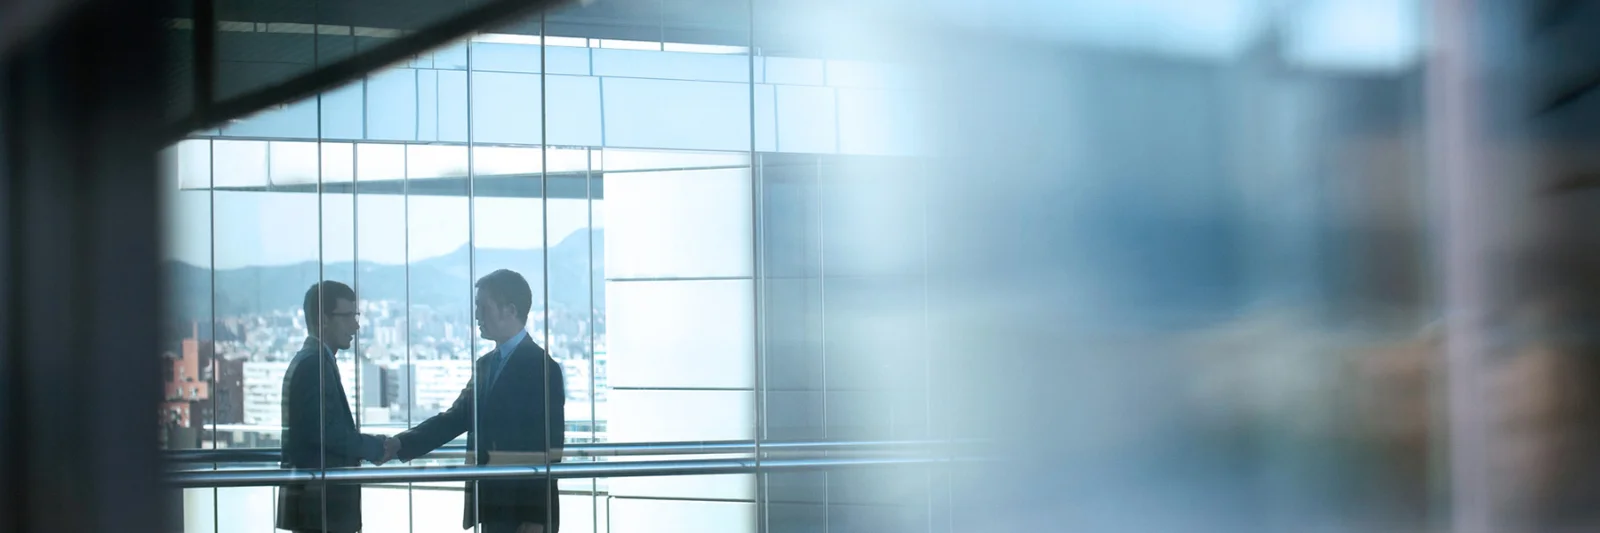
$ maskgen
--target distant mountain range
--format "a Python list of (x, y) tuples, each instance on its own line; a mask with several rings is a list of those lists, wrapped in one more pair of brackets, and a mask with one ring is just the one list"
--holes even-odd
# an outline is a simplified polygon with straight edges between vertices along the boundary
[[(362, 299), (406, 302), (408, 295), (412, 304), (463, 312), (471, 306), (474, 265), (479, 277), (502, 267), (523, 273), (531, 285), (536, 309), (543, 303), (544, 284), (542, 279), (545, 257), (541, 249), (476, 249), (476, 265), (471, 264), (467, 246), (447, 254), (414, 262), (408, 266), (365, 262), (340, 262), (323, 265), (325, 278), (355, 285)], [(178, 321), (209, 320), (212, 315), (212, 290), (214, 281), (217, 316), (234, 316), (300, 308), (305, 290), (320, 278), (317, 262), (218, 270), (174, 260), (167, 263), (169, 310)], [(567, 236), (548, 250), (550, 308), (581, 313), (591, 302), (591, 279), (594, 307), (604, 308), (604, 230), (581, 229)]]

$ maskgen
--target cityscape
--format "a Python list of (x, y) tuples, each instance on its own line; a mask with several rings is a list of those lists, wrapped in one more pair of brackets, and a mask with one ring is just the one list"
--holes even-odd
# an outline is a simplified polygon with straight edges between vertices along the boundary
[[(283, 378), (307, 335), (303, 311), (293, 307), (217, 318), (209, 329), (198, 321), (189, 321), (186, 336), (169, 341), (163, 355), (166, 393), (161, 410), (163, 446), (170, 449), (274, 446), (281, 422)], [(477, 337), (463, 308), (441, 309), (413, 302), (407, 314), (405, 302), (365, 299), (359, 303), (362, 326), (353, 349), (338, 354), (339, 376), (361, 427), (402, 429), (447, 409), (472, 376), (472, 362), (494, 345)], [(603, 312), (586, 313), (553, 307), (547, 312), (537, 308), (530, 313), (527, 330), (536, 343), (543, 344), (564, 369), (568, 407), (605, 404), (607, 385)], [(569, 432), (589, 433), (603, 429), (603, 420), (591, 425), (587, 417), (569, 421)]]

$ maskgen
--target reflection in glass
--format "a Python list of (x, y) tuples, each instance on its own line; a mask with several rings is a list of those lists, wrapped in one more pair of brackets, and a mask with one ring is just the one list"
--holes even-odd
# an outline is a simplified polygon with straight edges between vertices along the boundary
[[(804, 56), (760, 56), (752, 73), (748, 5), (687, 15), (675, 3), (576, 6), (443, 47), (319, 96), (241, 119), (175, 147), (173, 217), (173, 278), (184, 277), (190, 265), (205, 273), (179, 286), (198, 325), (174, 335), (173, 352), (188, 337), (237, 365), (237, 420), (203, 439), (213, 446), (275, 449), (281, 445), (284, 376), (306, 333), (299, 295), (318, 279), (346, 282), (357, 291), (360, 330), (334, 365), (361, 433), (395, 435), (449, 409), (462, 390), (487, 378), (473, 363), (494, 350), (474, 322), (474, 281), (500, 268), (522, 273), (534, 294), (525, 324), (530, 338), (549, 353), (566, 396), (560, 440), (569, 444), (919, 437), (927, 423), (921, 370), (898, 380), (874, 379), (886, 363), (913, 365), (920, 325), (907, 315), (876, 324), (873, 313), (907, 313), (921, 305), (920, 264), (850, 256), (875, 247), (906, 244), (893, 237), (917, 226), (898, 209), (905, 181), (881, 188), (873, 170), (840, 171), (840, 162), (803, 154), (903, 154), (909, 150), (898, 85), (867, 64)], [(564, 480), (557, 484), (564, 532), (673, 528), (754, 531), (759, 491), (755, 474)], [(371, 484), (359, 488), (365, 530), (459, 531), (465, 482)], [(187, 527), (213, 522), (223, 531), (270, 529), (278, 488), (213, 489)], [(464, 434), (408, 466), (463, 465)], [(579, 458), (568, 461), (749, 459), (742, 454)], [(811, 472), (816, 499), (784, 502), (815, 506), (828, 516), (826, 482)], [(604, 27), (580, 22), (595, 17), (648, 20)], [(824, 276), (832, 267), (838, 275), (878, 275), (853, 285)], [(533, 36), (533, 27), (564, 28), (564, 35)], [(677, 43), (683, 27), (706, 33)]]

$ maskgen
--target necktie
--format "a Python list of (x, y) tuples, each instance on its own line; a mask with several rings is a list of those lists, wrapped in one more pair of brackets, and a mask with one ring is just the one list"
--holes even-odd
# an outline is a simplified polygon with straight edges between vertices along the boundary
[(489, 390), (493, 390), (492, 389), (504, 367), (508, 358), (507, 354), (498, 349), (495, 354), (495, 359), (491, 362), (489, 380)]

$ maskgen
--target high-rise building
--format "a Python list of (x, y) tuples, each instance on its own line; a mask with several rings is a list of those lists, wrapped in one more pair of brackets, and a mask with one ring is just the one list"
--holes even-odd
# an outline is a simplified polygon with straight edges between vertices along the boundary
[[(250, 361), (242, 364), (243, 386), (242, 409), (242, 423), (273, 426), (282, 424), (283, 395), (284, 380), (291, 362), (275, 361)], [(377, 363), (362, 361), (359, 374), (356, 363), (348, 358), (342, 358), (336, 363), (341, 383), (353, 412), (382, 405), (384, 381)]]
[(163, 426), (200, 429), (212, 424), (238, 423), (243, 420), (243, 358), (218, 355), (214, 341), (200, 339), (200, 327), (195, 323), (191, 328), (191, 335), (179, 342), (179, 352), (168, 354), (162, 359), (167, 368), (163, 375), (164, 387)]

